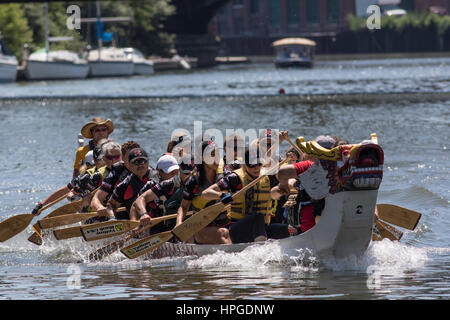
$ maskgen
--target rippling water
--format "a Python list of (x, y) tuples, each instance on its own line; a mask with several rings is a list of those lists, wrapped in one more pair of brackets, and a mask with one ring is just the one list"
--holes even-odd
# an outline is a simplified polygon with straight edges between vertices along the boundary
[[(41, 200), (70, 180), (78, 133), (82, 125), (96, 115), (113, 119), (116, 128), (112, 136), (120, 142), (135, 139), (148, 151), (153, 165), (164, 150), (173, 129), (185, 128), (193, 132), (195, 120), (202, 120), (203, 130), (216, 127), (224, 132), (226, 128), (261, 129), (269, 127), (289, 130), (291, 137), (302, 135), (309, 139), (324, 133), (337, 134), (353, 142), (359, 142), (375, 131), (385, 152), (384, 176), (377, 202), (397, 204), (424, 213), (416, 231), (406, 231), (400, 243), (385, 241), (371, 244), (364, 256), (338, 260), (332, 258), (320, 260), (304, 251), (284, 252), (272, 243), (237, 254), (218, 253), (200, 258), (169, 258), (150, 261), (131, 261), (116, 253), (102, 263), (83, 263), (86, 253), (99, 246), (76, 239), (60, 242), (50, 238), (39, 248), (26, 240), (31, 233), (31, 228), (0, 245), (0, 299), (216, 299), (450, 299), (450, 263), (450, 170), (448, 138), (450, 134), (450, 58), (323, 62), (310, 70), (278, 70), (269, 64), (220, 67), (188, 73), (165, 73), (127, 79), (91, 79), (82, 81), (17, 83), (0, 85), (0, 132), (3, 144), (0, 159), (0, 220), (17, 214), (29, 212), (37, 201)], [(80, 288), (72, 287), (70, 280), (74, 270), (81, 272)], [(375, 268), (378, 286), (368, 289), (370, 268)], [(279, 88), (284, 88), (287, 95), (278, 95)]]

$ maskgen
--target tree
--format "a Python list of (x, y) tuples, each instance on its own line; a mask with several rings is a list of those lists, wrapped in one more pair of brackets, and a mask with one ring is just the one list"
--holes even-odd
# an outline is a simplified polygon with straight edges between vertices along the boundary
[(4, 40), (12, 54), (15, 55), (18, 60), (21, 60), (25, 43), (30, 43), (32, 40), (33, 33), (29, 26), (23, 10), (19, 4), (11, 3), (13, 4), (4, 4), (0, 5), (0, 31), (2, 34)]

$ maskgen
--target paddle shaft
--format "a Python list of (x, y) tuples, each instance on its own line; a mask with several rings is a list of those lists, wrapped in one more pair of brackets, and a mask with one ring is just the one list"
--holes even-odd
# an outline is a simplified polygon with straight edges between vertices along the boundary
[[(40, 229), (47, 229), (65, 225), (73, 224), (74, 223), (88, 219), (92, 217), (98, 216), (98, 211), (92, 212), (84, 212), (68, 214), (60, 216), (52, 217), (47, 217), (43, 219), (38, 221)], [(116, 210), (116, 212), (121, 212), (126, 210), (125, 206)]]

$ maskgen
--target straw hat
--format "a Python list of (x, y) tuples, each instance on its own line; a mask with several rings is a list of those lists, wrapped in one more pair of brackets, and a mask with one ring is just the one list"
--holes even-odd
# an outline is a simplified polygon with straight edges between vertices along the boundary
[(105, 125), (108, 129), (108, 134), (110, 134), (113, 132), (114, 128), (113, 122), (109, 119), (105, 120), (103, 118), (95, 117), (97, 118), (93, 118), (90, 122), (83, 126), (81, 130), (81, 134), (86, 138), (90, 139), (92, 136), (91, 129), (96, 126), (101, 125)]

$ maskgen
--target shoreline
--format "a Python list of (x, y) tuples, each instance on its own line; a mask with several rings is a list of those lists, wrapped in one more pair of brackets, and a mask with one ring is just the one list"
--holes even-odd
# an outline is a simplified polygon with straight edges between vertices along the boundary
[[(425, 58), (450, 58), (450, 52), (446, 51), (444, 52), (412, 52), (402, 53), (404, 52), (396, 53), (361, 53), (339, 54), (315, 54), (315, 61), (328, 61), (351, 60), (377, 60), (392, 59)], [(251, 63), (264, 63), (273, 62), (274, 56), (247, 56)]]

